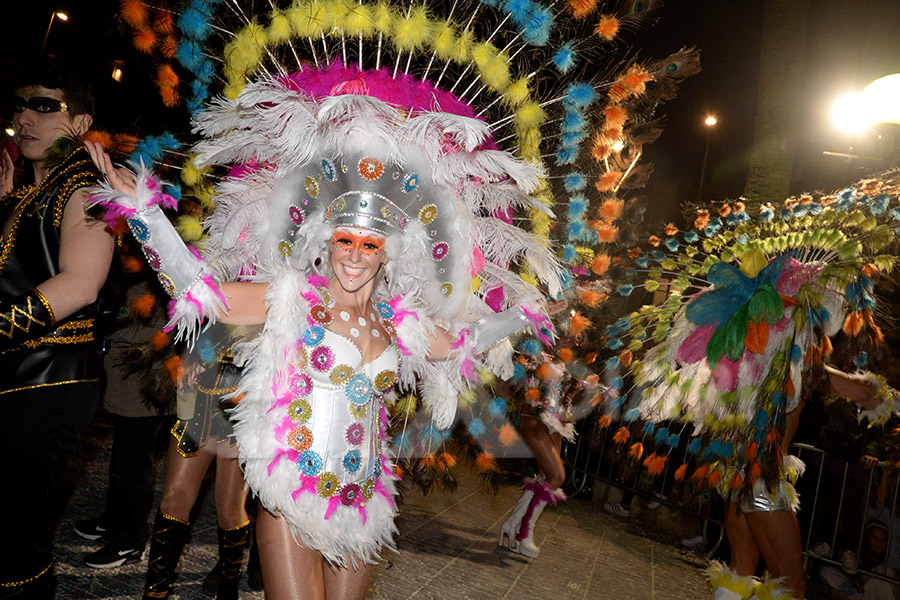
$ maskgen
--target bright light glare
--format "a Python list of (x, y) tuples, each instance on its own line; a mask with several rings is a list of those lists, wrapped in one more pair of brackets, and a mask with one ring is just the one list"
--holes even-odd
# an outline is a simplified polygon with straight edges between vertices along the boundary
[(831, 115), (832, 121), (837, 128), (845, 133), (856, 134), (863, 132), (872, 124), (870, 117), (871, 115), (867, 108), (867, 103), (861, 94), (851, 93), (837, 99), (832, 106)]
[(60, 12), (56, 12), (56, 17), (63, 21), (67, 21), (69, 17), (66, 13)]
[(613, 143), (611, 149), (615, 152), (621, 152), (624, 147), (624, 142), (620, 139)]
[(111, 77), (116, 81), (121, 82), (123, 74), (123, 73), (122, 69), (118, 67), (114, 67)]
[(898, 99), (900, 95), (900, 74), (893, 74), (878, 79), (869, 84), (862, 94), (867, 103), (867, 111), (871, 113), (872, 123), (900, 123), (900, 103)]
[(5, 130), (5, 132), (8, 136), (13, 137), (15, 133), (14, 129), (11, 127), (7, 127)]
[(717, 124), (717, 120), (715, 116), (710, 115), (706, 118), (704, 122), (707, 126), (711, 127), (716, 125)]

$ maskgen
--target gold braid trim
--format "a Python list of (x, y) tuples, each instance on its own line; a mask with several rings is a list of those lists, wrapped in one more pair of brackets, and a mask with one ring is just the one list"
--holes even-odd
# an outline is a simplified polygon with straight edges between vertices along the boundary
[(36, 288), (32, 288), (32, 292), (36, 295), (38, 299), (47, 311), (50, 317), (50, 327), (55, 328), (57, 323), (56, 319), (55, 314), (50, 304), (44, 295)]
[(168, 520), (172, 521), (186, 525), (189, 525), (189, 522), (185, 520), (172, 516), (160, 510), (159, 513), (162, 517)]
[(43, 337), (36, 340), (29, 340), (23, 343), (23, 346), (30, 349), (34, 349), (44, 344), (61, 344), (65, 345), (74, 344), (81, 344), (94, 341), (93, 332), (79, 335), (66, 337)]
[(98, 382), (100, 378), (94, 378), (90, 379), (86, 379), (65, 381), (50, 383), (38, 384), (0, 391), (0, 395), (9, 393), (22, 391), (41, 388), (52, 387), (63, 385), (83, 383), (91, 383)]
[(32, 582), (38, 579), (47, 573), (52, 567), (55, 559), (51, 559), (47, 566), (43, 568), (40, 572), (33, 576), (19, 581), (5, 582), (0, 583), (0, 587), (7, 587), (5, 588), (22, 586)]
[[(43, 326), (47, 324), (39, 320), (33, 315), (32, 300), (31, 296), (26, 296), (26, 310), (22, 310), (19, 306), (12, 304), (9, 314), (0, 313), (0, 318), (6, 321), (9, 325), (9, 331), (0, 327), (0, 334), (12, 339), (16, 329), (29, 333), (32, 323)], [(17, 323), (17, 315), (22, 315), (26, 321), (22, 324)]]
[(80, 146), (74, 150), (37, 185), (29, 185), (13, 191), (7, 198), (11, 200), (20, 200), (12, 214), (12, 224), (7, 237), (0, 252), (0, 272), (15, 244), (16, 235), (20, 219), (24, 216), (27, 208), (49, 187), (65, 177), (71, 178), (65, 182), (56, 198), (51, 200), (53, 204), (54, 225), (59, 228), (65, 208), (72, 194), (83, 187), (95, 185), (98, 181), (97, 172), (89, 158), (74, 161), (72, 156), (80, 151), (87, 152)]
[(249, 519), (247, 520), (241, 524), (233, 527), (227, 528), (226, 528), (219, 526), (220, 529), (224, 531), (235, 531), (248, 526), (250, 524), (250, 520)]

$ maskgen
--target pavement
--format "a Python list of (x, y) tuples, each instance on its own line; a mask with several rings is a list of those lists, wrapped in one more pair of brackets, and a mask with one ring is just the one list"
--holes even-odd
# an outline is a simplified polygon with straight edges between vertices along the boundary
[[(598, 503), (579, 496), (545, 510), (536, 527), (535, 540), (542, 552), (533, 560), (498, 548), (499, 529), (520, 495), (513, 485), (503, 485), (495, 496), (484, 489), (478, 477), (459, 466), (459, 487), (452, 493), (436, 489), (425, 495), (411, 489), (399, 507), (397, 553), (383, 552), (381, 564), (376, 565), (368, 599), (461, 600), (465, 599), (554, 600), (614, 599), (619, 600), (701, 600), (710, 595), (702, 573), (704, 558), (680, 550), (670, 540), (632, 520), (609, 516)], [(111, 420), (100, 414), (86, 431), (73, 456), (64, 486), (69, 498), (56, 536), (58, 599), (115, 599), (140, 597), (147, 561), (107, 570), (90, 569), (82, 564), (83, 556), (99, 547), (78, 537), (71, 526), (75, 520), (97, 516), (103, 511), (112, 434)], [(208, 600), (200, 591), (201, 581), (215, 563), (217, 550), (213, 493), (207, 484), (195, 510), (190, 541), (182, 560), (173, 598)], [(241, 599), (264, 598), (264, 594), (251, 591), (243, 580), (241, 586)], [(156, 504), (160, 501), (163, 460), (158, 465)]]

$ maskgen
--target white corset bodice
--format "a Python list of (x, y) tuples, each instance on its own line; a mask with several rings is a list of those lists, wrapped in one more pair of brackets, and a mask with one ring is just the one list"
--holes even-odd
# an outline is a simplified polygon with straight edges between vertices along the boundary
[[(361, 493), (368, 499), (374, 490), (375, 481), (381, 476), (381, 462), (380, 417), (384, 396), (395, 384), (401, 356), (394, 341), (371, 361), (365, 363), (360, 350), (352, 340), (328, 329), (321, 322), (308, 328), (295, 346), (289, 376), (290, 388), (293, 399), (286, 410), (294, 425), (286, 438), (287, 443), (299, 453), (296, 463), (302, 478), (316, 478), (316, 491), (320, 496), (328, 498), (340, 493), (342, 502), (352, 502), (356, 494)], [(381, 321), (386, 330), (393, 331), (388, 321)]]

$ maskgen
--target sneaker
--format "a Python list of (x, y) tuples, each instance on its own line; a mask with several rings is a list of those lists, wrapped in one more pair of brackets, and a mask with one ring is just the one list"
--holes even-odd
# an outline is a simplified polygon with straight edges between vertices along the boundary
[(91, 519), (81, 520), (76, 521), (73, 525), (75, 532), (80, 536), (85, 539), (92, 541), (102, 540), (107, 532), (106, 519), (102, 516)]
[(849, 575), (855, 575), (858, 571), (858, 561), (854, 553), (849, 550), (845, 550), (841, 556), (841, 560), (842, 570)]
[(630, 509), (626, 507), (621, 503), (617, 503), (613, 504), (606, 503), (602, 506), (606, 511), (612, 514), (622, 517), (630, 517)]
[(114, 568), (126, 564), (140, 561), (143, 553), (143, 549), (131, 548), (121, 548), (119, 545), (110, 543), (98, 550), (86, 556), (83, 562), (89, 567), (102, 569), (105, 568)]
[(821, 559), (824, 558), (830, 558), (832, 552), (829, 544), (823, 541), (818, 543), (812, 547), (808, 549), (808, 554), (813, 557)]

